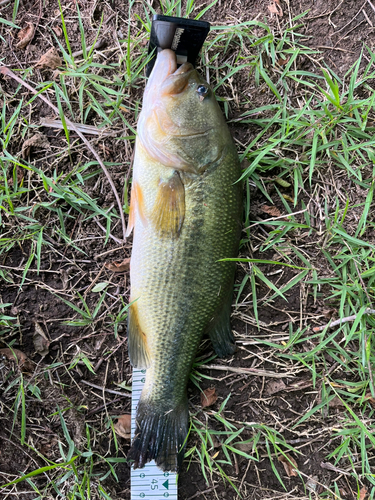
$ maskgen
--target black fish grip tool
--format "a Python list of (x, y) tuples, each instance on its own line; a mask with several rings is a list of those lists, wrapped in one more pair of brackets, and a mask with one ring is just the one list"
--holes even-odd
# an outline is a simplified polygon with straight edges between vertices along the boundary
[(210, 23), (205, 21), (201, 21), (155, 14), (153, 18), (150, 37), (148, 55), (152, 54), (152, 58), (147, 65), (146, 70), (146, 76), (149, 76), (155, 63), (157, 52), (166, 49), (170, 49), (176, 52), (178, 66), (188, 61), (195, 66), (198, 55), (210, 29)]

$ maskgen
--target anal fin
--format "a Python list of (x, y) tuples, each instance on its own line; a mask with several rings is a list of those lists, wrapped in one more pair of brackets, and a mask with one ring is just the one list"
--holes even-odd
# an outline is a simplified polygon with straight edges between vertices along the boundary
[(151, 363), (150, 355), (147, 343), (147, 339), (139, 324), (137, 303), (133, 303), (129, 308), (128, 313), (128, 347), (130, 362), (134, 368), (144, 369), (149, 367)]
[(169, 236), (173, 238), (177, 237), (180, 233), (183, 223), (185, 215), (185, 189), (179, 174), (176, 170), (172, 177), (166, 182), (160, 182), (156, 199), (153, 209), (152, 221), (156, 230), (163, 236)]
[(235, 352), (236, 346), (230, 323), (232, 295), (231, 292), (218, 309), (214, 318), (210, 323), (207, 330), (214, 349), (215, 353), (221, 358), (231, 355)]

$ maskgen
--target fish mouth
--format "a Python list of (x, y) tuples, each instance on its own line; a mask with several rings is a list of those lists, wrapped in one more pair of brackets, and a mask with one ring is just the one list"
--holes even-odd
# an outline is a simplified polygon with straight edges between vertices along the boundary
[(168, 49), (164, 49), (158, 53), (157, 58), (155, 65), (155, 71), (161, 73), (159, 72), (164, 72), (164, 79), (170, 76), (175, 76), (183, 74), (188, 72), (194, 70), (194, 68), (192, 64), (188, 62), (183, 63), (180, 67), (177, 67), (177, 58), (176, 53), (172, 50)]
[(192, 64), (188, 62), (183, 63), (180, 67), (177, 68), (177, 60), (176, 53), (169, 49), (165, 49), (158, 53), (157, 59), (151, 76), (150, 78), (155, 77), (160, 85), (160, 89), (163, 95), (174, 95), (182, 93), (187, 87), (191, 75), (195, 70)]

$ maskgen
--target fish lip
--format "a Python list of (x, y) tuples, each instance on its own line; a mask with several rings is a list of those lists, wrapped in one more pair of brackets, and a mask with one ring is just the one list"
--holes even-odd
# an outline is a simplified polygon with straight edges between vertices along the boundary
[(192, 71), (194, 71), (194, 69), (193, 65), (189, 62), (185, 62), (172, 73), (171, 76), (175, 76), (183, 74), (189, 73)]
[[(169, 49), (163, 49), (157, 56), (160, 62), (160, 68), (164, 73), (161, 72), (159, 79), (159, 83), (162, 93), (173, 94), (179, 93), (185, 89), (191, 75), (195, 70), (194, 66), (188, 61), (177, 67), (177, 57), (175, 52)], [(155, 65), (158, 66), (158, 59)], [(173, 87), (176, 91), (173, 91)]]
[(175, 95), (180, 94), (185, 91), (191, 79), (191, 75), (196, 71), (191, 63), (184, 63), (172, 73), (169, 74), (164, 80), (161, 85), (161, 90), (162, 94), (167, 95)]
[(165, 49), (158, 53), (158, 57), (164, 58), (169, 62), (169, 67), (166, 75), (164, 76), (167, 78), (171, 76), (175, 76), (183, 74), (194, 70), (193, 66), (190, 62), (186, 62), (181, 65), (177, 68), (177, 56), (175, 52), (170, 49)]

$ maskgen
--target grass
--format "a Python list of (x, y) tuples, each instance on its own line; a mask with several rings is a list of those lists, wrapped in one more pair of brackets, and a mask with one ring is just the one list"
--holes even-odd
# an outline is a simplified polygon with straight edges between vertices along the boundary
[[(304, 40), (300, 29), (306, 13), (300, 13), (278, 26), (261, 19), (213, 26), (201, 56), (200, 69), (209, 76), (232, 131), (243, 131), (236, 141), (243, 167), (246, 199), (234, 312), (239, 349), (236, 366), (249, 366), (285, 374), (282, 384), (271, 392), (271, 379), (230, 373), (222, 377), (207, 376), (204, 366), (214, 358), (204, 355), (197, 360), (191, 379), (198, 386), (214, 385), (221, 390), (217, 407), (193, 411), (186, 458), (187, 467), (209, 485), (226, 484), (237, 495), (247, 499), (255, 483), (261, 485), (264, 499), (271, 491), (290, 492), (298, 487), (300, 497), (311, 495), (311, 478), (318, 475), (321, 498), (359, 497), (362, 490), (371, 499), (375, 495), (374, 458), (374, 317), (365, 310), (373, 309), (375, 276), (374, 225), (375, 126), (374, 101), (375, 53), (366, 45), (352, 67), (343, 75), (335, 73)], [(121, 440), (114, 433), (113, 420), (128, 409), (124, 399), (118, 402), (79, 384), (81, 379), (93, 377), (102, 388), (131, 380), (131, 369), (123, 353), (128, 287), (125, 276), (108, 273), (103, 265), (106, 260), (122, 260), (131, 248), (128, 244), (118, 247), (121, 240), (119, 212), (98, 164), (70, 130), (65, 118), (114, 133), (93, 143), (115, 181), (126, 213), (132, 151), (144, 84), (144, 70), (153, 9), (129, 1), (126, 21), (118, 31), (116, 44), (97, 52), (91, 48), (100, 38), (106, 38), (106, 9), (89, 22), (85, 4), (72, 13), (60, 5), (61, 37), (48, 25), (49, 42), (58, 48), (64, 62), (57, 75), (37, 72), (31, 64), (12, 69), (58, 107), (63, 133), (49, 135), (50, 147), (22, 156), (22, 145), (39, 128), (34, 113), (40, 104), (39, 97), (27, 95), (19, 84), (4, 81), (1, 105), (0, 206), (0, 271), (4, 286), (1, 293), (0, 348), (18, 348), (32, 357), (33, 318), (42, 318), (51, 343), (50, 358), (36, 361), (33, 373), (21, 373), (15, 361), (0, 360), (5, 436), (18, 461), (29, 456), (28, 467), (1, 474), (3, 494), (20, 495), (29, 490), (37, 498), (121, 498), (129, 494)], [(160, 9), (164, 14), (202, 18), (206, 13), (219, 14), (216, 0), (200, 8), (192, 1), (161, 2)], [(23, 6), (16, 2), (0, 20), (2, 40), (17, 32)], [(311, 328), (354, 315), (356, 319), (315, 333)], [(279, 459), (297, 461), (297, 476), (290, 476)], [(257, 210), (255, 202), (276, 208), (275, 215)], [(302, 58), (316, 64), (316, 71), (301, 69)], [(320, 462), (333, 466), (322, 483)], [(72, 30), (72, 22), (78, 27), (78, 41)], [(41, 38), (34, 41), (43, 52)], [(243, 81), (253, 90), (244, 92)]]

